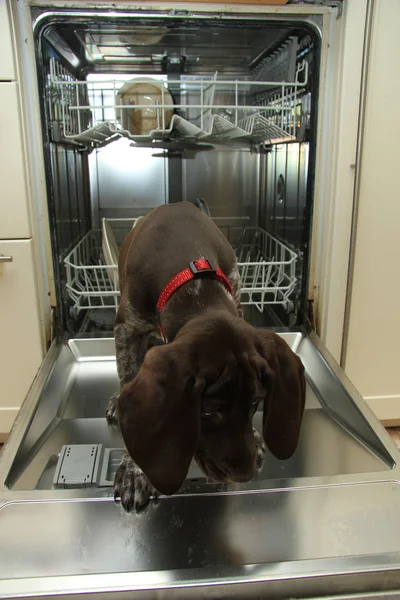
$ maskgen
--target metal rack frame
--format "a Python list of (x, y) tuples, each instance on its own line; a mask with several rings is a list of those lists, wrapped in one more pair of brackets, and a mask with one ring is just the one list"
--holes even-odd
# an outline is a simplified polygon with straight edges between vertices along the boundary
[[(282, 142), (295, 140), (300, 125), (297, 107), (308, 80), (308, 64), (305, 60), (297, 65), (295, 81), (285, 82), (250, 80), (218, 80), (217, 73), (211, 78), (199, 78), (183, 77), (178, 80), (167, 80), (171, 86), (179, 86), (182, 104), (166, 103), (166, 81), (160, 87), (162, 101), (156, 104), (157, 128), (145, 135), (136, 135), (122, 128), (117, 117), (119, 111), (149, 108), (144, 104), (116, 104), (118, 90), (126, 83), (126, 79), (109, 79), (89, 81), (75, 80), (56, 59), (51, 59), (49, 81), (51, 104), (50, 111), (65, 139), (81, 143), (104, 144), (126, 136), (134, 142), (149, 143), (162, 140), (177, 139), (199, 140), (220, 143), (236, 140), (260, 143)], [(171, 120), (167, 123), (166, 110), (176, 111)], [(148, 79), (137, 77), (134, 82), (150, 83)], [(190, 102), (186, 102), (190, 93)]]
[[(254, 305), (262, 313), (266, 305), (281, 305), (286, 307), (296, 288), (296, 263), (299, 256), (286, 245), (263, 229), (258, 227), (251, 227), (238, 223), (231, 218), (232, 225), (226, 224), (229, 220), (223, 218), (219, 227), (232, 245), (236, 253), (241, 281), (241, 305)], [(102, 230), (92, 230), (82, 238), (64, 260), (67, 279), (66, 288), (75, 309), (78, 313), (82, 310), (112, 308), (117, 310), (119, 302), (118, 264), (105, 264), (102, 248)], [(111, 226), (118, 221), (129, 221), (132, 226), (136, 219), (107, 219)], [(220, 219), (213, 219), (217, 224)]]

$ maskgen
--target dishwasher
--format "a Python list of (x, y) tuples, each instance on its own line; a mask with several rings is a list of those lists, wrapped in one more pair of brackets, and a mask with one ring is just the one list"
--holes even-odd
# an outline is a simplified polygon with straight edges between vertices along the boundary
[[(254, 12), (251, 8), (209, 12), (197, 7), (121, 8), (48, 2), (31, 7), (29, 25), (33, 33), (47, 193), (46, 208), (50, 225), (54, 291), (53, 341), (0, 457), (0, 598), (93, 595), (100, 598), (203, 598), (372, 597), (392, 592), (400, 587), (400, 503), (398, 450), (316, 335), (310, 291), (311, 281), (320, 103), (324, 92), (330, 22), (322, 12)], [(106, 424), (105, 411), (110, 397), (119, 391), (112, 326), (120, 296), (116, 260), (118, 247), (137, 219), (159, 205), (188, 201), (207, 211), (234, 248), (238, 259), (245, 319), (254, 326), (272, 328), (287, 341), (305, 364), (307, 384), (306, 407), (298, 449), (291, 459), (281, 462), (267, 452), (262, 472), (246, 484), (218, 484), (208, 481), (194, 463), (179, 493), (152, 503), (141, 515), (126, 514), (113, 498), (113, 478), (124, 447), (117, 427)], [(255, 425), (260, 424), (263, 412), (256, 412)]]

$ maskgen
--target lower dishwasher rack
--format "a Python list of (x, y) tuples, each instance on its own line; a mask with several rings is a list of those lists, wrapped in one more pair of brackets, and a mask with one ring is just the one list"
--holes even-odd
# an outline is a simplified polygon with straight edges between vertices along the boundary
[[(118, 427), (108, 426), (103, 415), (109, 396), (118, 390), (113, 338), (78, 337), (53, 346), (22, 408), (0, 458), (0, 598), (66, 596), (90, 593), (96, 597), (171, 598), (246, 598), (333, 597), (340, 592), (341, 597), (376, 597), (400, 589), (400, 521), (399, 450), (314, 335), (288, 331), (280, 333), (302, 360), (306, 368), (307, 392), (305, 415), (298, 450), (289, 461), (278, 461), (268, 454), (262, 472), (248, 484), (222, 485), (209, 483), (192, 469), (178, 495), (162, 498), (139, 515), (125, 513), (114, 501), (110, 486), (115, 450), (123, 447)], [(97, 470), (105, 476), (87, 486), (84, 480), (64, 488), (53, 483), (63, 446), (78, 449), (91, 444), (89, 455), (102, 452), (101, 460), (112, 467)], [(261, 426), (262, 413), (255, 413), (255, 427)]]
[[(297, 287), (298, 254), (278, 239), (259, 227), (247, 226), (246, 219), (238, 218), (213, 219), (231, 244), (236, 253), (241, 281), (241, 305), (256, 306), (259, 312), (263, 312), (266, 305), (282, 305), (289, 311), (292, 305), (293, 297)], [(125, 233), (127, 233), (137, 219), (107, 219), (106, 221), (111, 227), (100, 230), (93, 230), (86, 234), (67, 256), (64, 260), (67, 279), (66, 288), (76, 311), (109, 308), (118, 309), (120, 295), (117, 260), (107, 264), (103, 250), (104, 238), (115, 225), (125, 222)]]

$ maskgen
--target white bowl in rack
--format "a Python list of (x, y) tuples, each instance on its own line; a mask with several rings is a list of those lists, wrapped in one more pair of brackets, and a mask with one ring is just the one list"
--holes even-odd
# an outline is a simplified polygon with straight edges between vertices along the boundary
[(102, 218), (102, 246), (103, 256), (109, 277), (112, 284), (117, 291), (119, 288), (119, 284), (118, 263), (119, 251), (115, 236), (110, 225), (107, 220), (108, 219)]
[[(127, 131), (132, 135), (149, 135), (152, 131), (168, 129), (173, 115), (173, 100), (171, 95), (163, 83), (151, 78), (142, 78), (129, 81), (119, 89), (116, 99), (116, 105), (121, 106), (129, 106), (129, 108), (116, 108), (116, 115), (117, 119), (121, 124), (123, 129)], [(138, 105), (143, 108), (133, 108)], [(168, 104), (171, 108), (164, 108)]]
[[(110, 281), (115, 290), (119, 292), (119, 274), (118, 270), (119, 248), (113, 231), (108, 219), (104, 218), (102, 220), (102, 248), (104, 264), (107, 270)], [(143, 217), (144, 216), (140, 216), (140, 217), (133, 219), (132, 230)]]

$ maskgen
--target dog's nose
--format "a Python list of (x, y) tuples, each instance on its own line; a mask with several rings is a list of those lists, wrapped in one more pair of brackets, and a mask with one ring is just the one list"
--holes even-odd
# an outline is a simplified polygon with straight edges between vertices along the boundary
[(244, 483), (250, 481), (254, 477), (255, 471), (255, 465), (250, 464), (224, 464), (224, 471), (227, 473), (230, 480), (237, 483)]
[(255, 473), (250, 473), (248, 471), (244, 472), (237, 472), (231, 473), (230, 478), (233, 482), (238, 483), (244, 483), (249, 481), (253, 478), (254, 474)]

